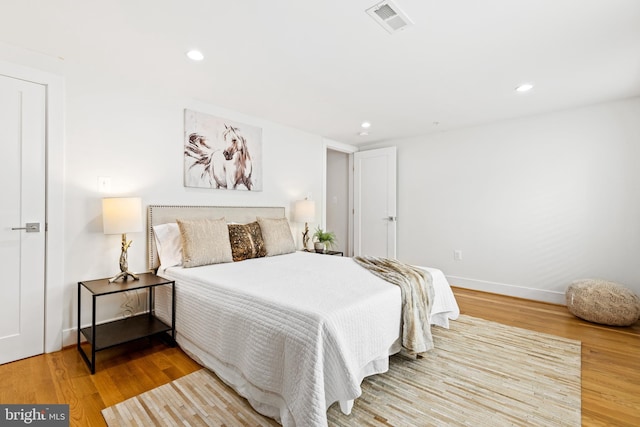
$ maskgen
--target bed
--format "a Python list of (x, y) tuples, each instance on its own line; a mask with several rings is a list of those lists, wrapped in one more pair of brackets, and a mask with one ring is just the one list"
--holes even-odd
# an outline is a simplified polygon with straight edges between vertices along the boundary
[[(284, 426), (327, 426), (326, 409), (338, 401), (343, 412), (349, 413), (354, 400), (361, 394), (360, 385), (365, 376), (383, 373), (388, 369), (389, 355), (400, 351), (401, 307), (400, 290), (357, 265), (351, 258), (295, 251), (277, 255), (193, 267), (169, 266), (159, 258), (154, 230), (179, 219), (224, 218), (225, 222), (246, 224), (260, 218), (284, 218), (285, 208), (194, 207), (184, 206), (149, 206), (149, 265), (162, 276), (176, 281), (176, 339), (181, 348), (194, 359), (211, 370), (250, 402), (256, 411), (280, 421)], [(458, 306), (444, 275), (437, 269), (425, 268), (434, 283), (435, 296), (431, 310), (431, 323), (443, 327), (459, 315)], [(156, 315), (168, 318), (170, 303), (168, 295), (157, 293)]]

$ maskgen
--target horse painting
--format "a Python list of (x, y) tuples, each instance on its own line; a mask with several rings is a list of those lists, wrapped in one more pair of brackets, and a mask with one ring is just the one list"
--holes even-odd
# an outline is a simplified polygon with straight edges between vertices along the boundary
[(197, 133), (191, 133), (186, 141), (184, 154), (186, 158), (195, 159), (188, 169), (190, 170), (196, 167), (202, 167), (201, 179), (207, 181), (210, 187), (221, 189), (237, 189), (239, 185), (244, 185), (248, 191), (253, 189), (252, 177), (253, 165), (246, 140), (242, 135), (238, 127), (225, 124), (221, 139), (226, 148), (213, 148), (204, 135)]
[(226, 172), (227, 182), (227, 189), (231, 186), (235, 190), (239, 184), (243, 184), (248, 190), (252, 190), (252, 183), (251, 179), (252, 171), (252, 160), (244, 137), (239, 133), (239, 129), (225, 124), (225, 130), (223, 133), (223, 140), (230, 145), (222, 152), (226, 161), (224, 167)]

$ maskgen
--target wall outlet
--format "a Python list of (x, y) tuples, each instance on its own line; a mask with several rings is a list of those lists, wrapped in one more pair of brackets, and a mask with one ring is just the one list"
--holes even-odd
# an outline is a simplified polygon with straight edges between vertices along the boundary
[(462, 259), (462, 251), (460, 250), (454, 250), (454, 260), (457, 261), (461, 261)]

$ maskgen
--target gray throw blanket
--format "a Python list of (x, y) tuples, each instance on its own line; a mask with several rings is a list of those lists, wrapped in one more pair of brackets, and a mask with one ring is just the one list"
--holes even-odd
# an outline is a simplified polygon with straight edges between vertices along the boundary
[(431, 275), (426, 271), (393, 259), (369, 256), (356, 256), (354, 261), (377, 276), (400, 287), (402, 299), (402, 346), (412, 354), (425, 352), (433, 348), (433, 339), (431, 333), (430, 311), (434, 295)]

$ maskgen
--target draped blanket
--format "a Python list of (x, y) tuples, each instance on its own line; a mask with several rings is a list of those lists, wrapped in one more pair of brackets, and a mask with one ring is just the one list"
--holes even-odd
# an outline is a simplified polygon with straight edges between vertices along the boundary
[(431, 275), (425, 270), (398, 261), (394, 259), (370, 256), (358, 256), (353, 258), (355, 262), (377, 276), (400, 287), (402, 300), (402, 345), (409, 353), (423, 353), (433, 348), (433, 340), (430, 327), (430, 313), (434, 295), (433, 285)]

